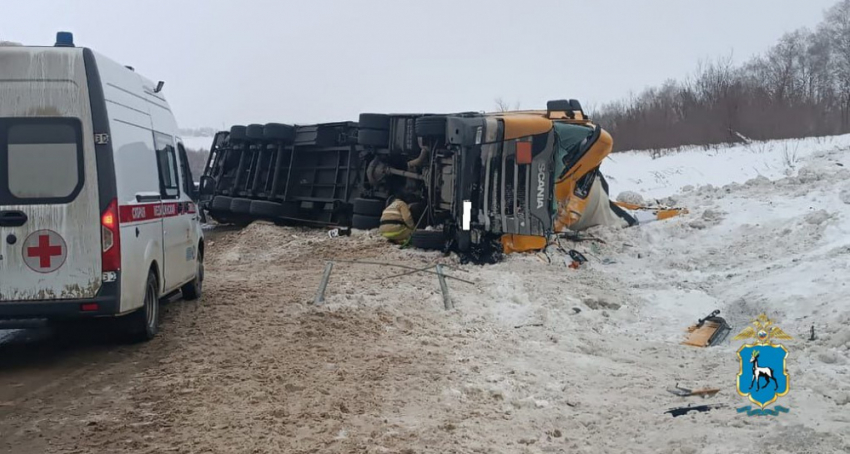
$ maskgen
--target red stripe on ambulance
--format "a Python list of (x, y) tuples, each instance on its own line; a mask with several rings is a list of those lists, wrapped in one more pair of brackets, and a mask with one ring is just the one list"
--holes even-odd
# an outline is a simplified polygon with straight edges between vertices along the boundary
[[(195, 204), (190, 202), (171, 202), (167, 203), (160, 203), (129, 205), (123, 205), (119, 207), (119, 215), (120, 223), (124, 224), (151, 220), (187, 214), (193, 214), (197, 212)], [(183, 205), (181, 210), (180, 205)]]

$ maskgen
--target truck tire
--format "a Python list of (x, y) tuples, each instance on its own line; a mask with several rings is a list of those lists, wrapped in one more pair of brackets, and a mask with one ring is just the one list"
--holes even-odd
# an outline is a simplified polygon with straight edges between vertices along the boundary
[(371, 216), (376, 217), (380, 217), (386, 207), (385, 202), (381, 200), (360, 198), (355, 198), (353, 204), (353, 213), (359, 215)]
[(363, 129), (386, 130), (390, 130), (390, 116), (383, 114), (376, 114), (364, 113), (359, 115), (359, 127)]
[(230, 212), (241, 214), (250, 214), (250, 211), (252, 200), (243, 198), (233, 198), (230, 208)]
[(151, 270), (148, 275), (145, 287), (145, 293), (143, 306), (134, 312), (118, 320), (124, 323), (125, 332), (124, 333), (129, 341), (135, 343), (148, 341), (154, 338), (158, 332), (160, 311), (159, 292), (158, 282), (154, 273)]
[(230, 141), (243, 141), (247, 139), (246, 130), (246, 126), (235, 125), (231, 127), (229, 137)]
[(284, 213), (284, 206), (278, 203), (266, 201), (255, 200), (251, 202), (249, 211), (251, 215), (260, 217), (275, 218), (282, 216)]
[(446, 239), (444, 231), (418, 230), (413, 232), (411, 239), (411, 243), (414, 247), (425, 250), (444, 250), (446, 243)]
[(295, 218), (297, 219), (299, 215), (300, 205), (298, 202), (281, 202), (281, 212), (280, 217), (289, 218)]
[(264, 126), (263, 133), (265, 139), (272, 141), (279, 141), (289, 145), (294, 142), (296, 130), (293, 126), (275, 123), (269, 123)]
[(202, 288), (204, 276), (204, 270), (203, 257), (199, 248), (197, 251), (198, 256), (196, 276), (192, 281), (186, 284), (181, 287), (181, 292), (184, 300), (196, 300), (201, 298), (202, 294)]
[(231, 197), (221, 196), (215, 196), (210, 205), (213, 210), (220, 211), (230, 211), (233, 199)]
[(372, 230), (378, 228), (380, 225), (380, 218), (373, 216), (367, 216), (355, 214), (352, 218), (352, 226), (354, 229), (365, 230)]
[(251, 124), (246, 127), (246, 137), (251, 140), (260, 140), (264, 139), (264, 129), (263, 125), (257, 124)]
[(389, 134), (387, 130), (359, 129), (358, 134), (358, 144), (366, 146), (387, 147), (389, 143)]
[(415, 131), (417, 136), (422, 137), (442, 137), (446, 135), (446, 130), (447, 118), (444, 116), (424, 116), (416, 119), (415, 124)]

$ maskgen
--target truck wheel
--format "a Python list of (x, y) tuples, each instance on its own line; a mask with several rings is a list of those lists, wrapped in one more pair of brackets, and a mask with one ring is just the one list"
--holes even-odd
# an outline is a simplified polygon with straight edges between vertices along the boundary
[(389, 143), (389, 134), (387, 130), (360, 129), (358, 132), (358, 144), (368, 146), (387, 147)]
[(255, 200), (251, 202), (249, 211), (251, 215), (260, 217), (275, 218), (282, 216), (284, 213), (284, 208), (281, 204), (273, 202)]
[(417, 136), (422, 137), (442, 137), (446, 135), (447, 118), (444, 116), (424, 116), (416, 119), (415, 124), (415, 131)]
[(229, 139), (231, 141), (243, 141), (247, 139), (246, 130), (247, 130), (246, 126), (235, 125), (230, 128)]
[(280, 141), (287, 144), (290, 144), (294, 142), (296, 131), (294, 127), (286, 124), (269, 123), (264, 126), (263, 133), (265, 139), (272, 141)]
[(390, 129), (390, 116), (383, 114), (376, 114), (364, 113), (359, 115), (359, 127), (363, 129), (388, 130)]
[(250, 211), (252, 200), (243, 198), (233, 198), (230, 208), (230, 211), (234, 213), (245, 214), (250, 214)]
[(202, 292), (202, 288), (204, 276), (204, 270), (203, 257), (198, 249), (197, 269), (195, 278), (190, 282), (181, 287), (181, 291), (182, 295), (185, 300), (195, 300), (200, 299)]
[(154, 338), (158, 331), (160, 310), (158, 283), (154, 272), (149, 272), (145, 288), (144, 304), (141, 308), (131, 314), (127, 315), (123, 321), (126, 323), (126, 333), (130, 342), (145, 342)]
[(353, 213), (357, 215), (363, 215), (367, 216), (380, 217), (386, 207), (385, 201), (373, 199), (355, 198), (353, 204)]
[(233, 199), (231, 197), (221, 196), (217, 196), (212, 200), (211, 205), (212, 209), (219, 211), (230, 211), (231, 204)]
[(246, 137), (251, 140), (262, 140), (264, 137), (264, 129), (263, 125), (257, 124), (251, 124), (246, 127)]
[(414, 247), (425, 250), (442, 250), (445, 248), (446, 240), (445, 233), (441, 231), (417, 230), (412, 234), (411, 243)]
[(378, 228), (380, 225), (380, 218), (378, 217), (355, 214), (352, 218), (352, 227), (356, 229), (363, 230), (370, 230)]

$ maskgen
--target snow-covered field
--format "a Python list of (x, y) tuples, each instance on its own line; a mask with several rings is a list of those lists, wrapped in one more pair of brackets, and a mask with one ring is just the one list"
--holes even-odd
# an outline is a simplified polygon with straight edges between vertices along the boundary
[(816, 154), (850, 147), (850, 135), (759, 142), (743, 145), (727, 146), (705, 149), (701, 147), (684, 147), (680, 149), (658, 151), (659, 159), (650, 159), (650, 152), (644, 151), (617, 153), (610, 156), (601, 167), (612, 187), (612, 192), (615, 196), (619, 190), (633, 190), (648, 198), (659, 198), (674, 194), (689, 186), (711, 185), (722, 186), (735, 182), (742, 183), (760, 176), (773, 180), (786, 176), (793, 176)]
[(198, 136), (187, 136), (182, 138), (184, 146), (188, 149), (195, 150), (210, 150), (214, 137)]

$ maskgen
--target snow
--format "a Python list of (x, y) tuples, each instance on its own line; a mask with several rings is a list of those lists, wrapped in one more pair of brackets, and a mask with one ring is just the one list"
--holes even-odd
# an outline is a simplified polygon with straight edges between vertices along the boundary
[[(816, 154), (850, 147), (850, 135), (758, 142), (728, 147), (724, 146), (706, 149), (702, 147), (685, 147), (675, 150), (664, 150), (651, 154), (647, 151), (631, 151), (611, 155), (602, 166), (602, 171), (610, 185), (612, 198), (623, 191), (631, 190), (648, 198), (660, 198), (672, 195), (689, 186), (694, 187), (704, 185), (722, 186), (735, 182), (742, 184), (759, 176), (772, 180), (796, 173), (809, 158)], [(652, 154), (662, 156), (652, 160)]]
[(213, 142), (214, 137), (198, 136), (190, 136), (186, 137), (182, 137), (183, 142), (184, 146), (188, 149), (195, 150), (209, 150)]

